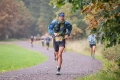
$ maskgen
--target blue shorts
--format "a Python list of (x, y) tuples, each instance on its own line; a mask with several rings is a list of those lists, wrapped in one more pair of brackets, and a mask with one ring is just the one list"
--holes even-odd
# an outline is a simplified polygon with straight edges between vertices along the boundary
[(65, 39), (62, 41), (55, 41), (55, 38), (53, 41), (53, 44), (55, 52), (58, 52), (59, 51), (59, 47), (65, 47)]
[(90, 44), (90, 48), (93, 48), (91, 47), (96, 46), (96, 44)]

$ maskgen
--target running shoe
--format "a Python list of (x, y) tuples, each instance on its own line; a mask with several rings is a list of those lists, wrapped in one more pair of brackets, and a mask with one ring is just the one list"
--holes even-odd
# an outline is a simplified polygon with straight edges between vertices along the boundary
[(60, 75), (60, 68), (57, 67), (57, 70), (56, 75)]
[(94, 55), (90, 56), (94, 59), (95, 59)]
[(60, 71), (57, 71), (56, 75), (60, 75)]

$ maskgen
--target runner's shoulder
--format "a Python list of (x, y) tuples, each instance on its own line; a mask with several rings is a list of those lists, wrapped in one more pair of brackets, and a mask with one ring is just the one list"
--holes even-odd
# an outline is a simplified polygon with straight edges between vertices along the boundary
[(65, 24), (72, 24), (67, 20), (65, 20)]
[(50, 23), (58, 23), (58, 20), (54, 20)]

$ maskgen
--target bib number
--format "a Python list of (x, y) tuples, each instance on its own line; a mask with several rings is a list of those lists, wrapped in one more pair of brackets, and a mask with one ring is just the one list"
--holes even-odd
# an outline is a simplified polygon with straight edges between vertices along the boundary
[(55, 40), (58, 41), (63, 41), (63, 37), (61, 36), (57, 37), (55, 37)]

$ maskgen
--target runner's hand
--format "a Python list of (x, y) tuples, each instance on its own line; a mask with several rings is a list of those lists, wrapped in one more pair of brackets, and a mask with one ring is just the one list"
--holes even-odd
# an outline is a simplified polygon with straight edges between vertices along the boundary
[(59, 34), (58, 33), (54, 33), (55, 36), (59, 36)]
[(70, 37), (67, 35), (65, 35), (65, 39), (68, 39)]

